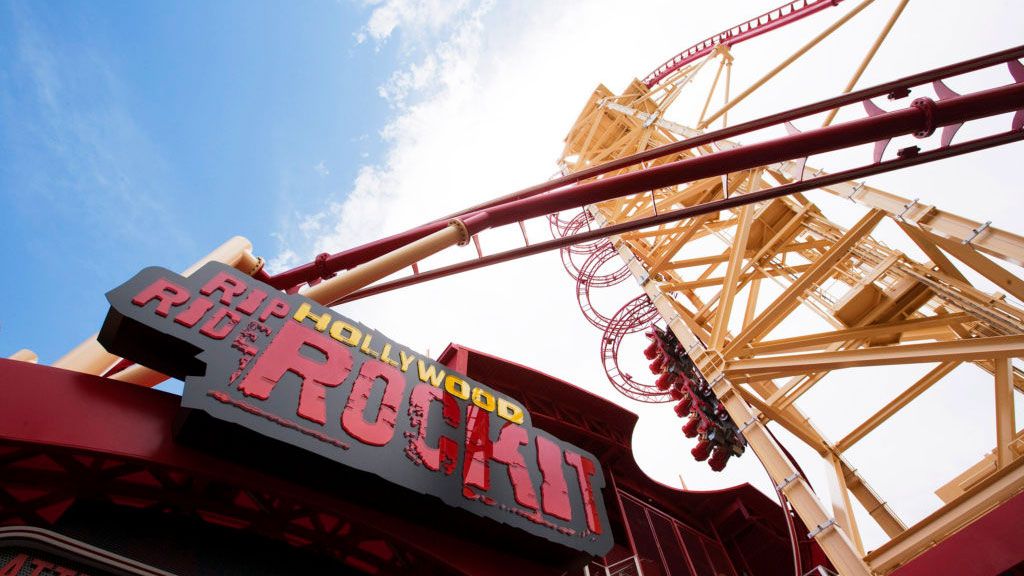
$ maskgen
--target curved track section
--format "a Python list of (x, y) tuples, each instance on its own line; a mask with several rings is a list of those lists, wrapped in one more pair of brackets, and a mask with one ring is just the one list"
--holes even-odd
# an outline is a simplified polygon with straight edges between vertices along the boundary
[(630, 275), (628, 267), (624, 264), (610, 272), (600, 273), (605, 268), (606, 264), (618, 258), (618, 253), (611, 244), (606, 242), (600, 245), (596, 251), (590, 255), (581, 267), (578, 275), (576, 287), (577, 300), (584, 317), (594, 326), (602, 330), (607, 330), (611, 319), (596, 310), (591, 301), (590, 293), (591, 289), (611, 286), (621, 283)]
[[(578, 262), (596, 252), (605, 245), (611, 245), (607, 239), (599, 239), (594, 241), (571, 245), (561, 249), (560, 253), (564, 268), (574, 280), (579, 280), (582, 264)], [(554, 237), (566, 237), (590, 229), (594, 221), (593, 216), (585, 210), (580, 212), (568, 221), (560, 220), (558, 213), (549, 217), (549, 224)]]
[(647, 403), (661, 403), (673, 401), (667, 392), (659, 390), (652, 384), (645, 384), (638, 382), (629, 374), (624, 372), (619, 365), (618, 357), (619, 349), (625, 336), (643, 331), (652, 326), (659, 317), (657, 310), (646, 294), (642, 294), (623, 306), (610, 320), (601, 341), (601, 356), (609, 381), (622, 394), (634, 400)]
[(732, 46), (825, 9), (839, 4), (843, 0), (794, 0), (775, 9), (711, 36), (689, 47), (664, 63), (645, 77), (643, 83), (649, 88), (657, 84), (675, 71), (692, 62), (711, 53), (715, 47), (721, 44)]
[(553, 238), (565, 237), (567, 227), (572, 219), (564, 220), (561, 219), (561, 213), (557, 212), (547, 216), (550, 231)]

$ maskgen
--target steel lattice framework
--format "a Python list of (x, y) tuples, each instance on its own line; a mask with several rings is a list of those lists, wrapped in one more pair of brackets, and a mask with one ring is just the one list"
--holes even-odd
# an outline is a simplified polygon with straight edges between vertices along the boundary
[[(777, 196), (612, 235), (611, 242), (653, 306), (724, 405), (773, 479), (843, 574), (887, 573), (1024, 487), (1021, 459), (1024, 439), (1014, 424), (1013, 389), (1024, 390), (1024, 374), (1011, 363), (1024, 352), (1024, 289), (1019, 278), (995, 262), (1024, 263), (1024, 238), (867, 185), (862, 179), (840, 177), (814, 187), (860, 206), (864, 215), (849, 229), (837, 225), (803, 194)], [(994, 378), (996, 446), (988, 456), (937, 492), (947, 505), (921, 523), (908, 528), (843, 454), (963, 363), (973, 364)], [(697, 128), (705, 128), (754, 90), (748, 90), (709, 116), (707, 110), (723, 69), (733, 64), (727, 46), (718, 44), (666, 71), (664, 67), (617, 95), (602, 86), (595, 90), (566, 139), (562, 165), (566, 175), (648, 150), (669, 148), (681, 140), (699, 140), (705, 132), (665, 120), (667, 110), (701, 67), (716, 59), (720, 63)], [(587, 205), (583, 211), (601, 227), (613, 227), (732, 198), (756, 198), (758, 193), (821, 178), (825, 171), (807, 166), (807, 157), (797, 157)], [(934, 368), (837, 441), (830, 441), (796, 405), (798, 399), (839, 369), (935, 362)], [(831, 470), (831, 510), (826, 509), (766, 427), (774, 421), (819, 453)], [(690, 413), (688, 394), (669, 396), (665, 386), (638, 383), (605, 358), (609, 379), (620, 392), (638, 401), (658, 402), (682, 399)], [(659, 159), (619, 169), (623, 173), (742, 148), (736, 141), (716, 138)], [(891, 219), (930, 260), (920, 262), (872, 238), (872, 232), (885, 218)], [(866, 556), (854, 516), (851, 495), (891, 539)], [(772, 331), (784, 324), (793, 325), (807, 310), (827, 322), (828, 330), (776, 337)], [(954, 261), (994, 283), (1009, 295), (986, 293), (964, 276)], [(606, 324), (601, 351), (617, 346), (627, 327)], [(938, 76), (929, 80), (938, 102), (958, 96)], [(1024, 82), (1024, 68), (1012, 57), (1006, 60), (1008, 81)], [(943, 126), (940, 149), (950, 149), (961, 122)], [(865, 59), (865, 66), (906, 3), (902, 2)], [(875, 140), (874, 165), (882, 165), (888, 137)], [(573, 274), (579, 286), (595, 287), (584, 266)], [(861, 101), (869, 117), (885, 114), (870, 98)], [(918, 157), (922, 151), (916, 147), (899, 150), (898, 159)], [(888, 92), (890, 101), (907, 97), (910, 85)], [(911, 106), (930, 111), (936, 101), (920, 97)], [(764, 297), (763, 284), (777, 284), (774, 296)], [(1022, 112), (1017, 112), (1010, 131), (1021, 129)], [(914, 132), (917, 137), (930, 136), (936, 125)], [(651, 321), (638, 318), (633, 329), (645, 328)], [(800, 133), (788, 120), (784, 125), (792, 136)]]
[[(783, 495), (841, 574), (887, 574), (1024, 489), (1024, 442), (1013, 419), (1013, 391), (1024, 390), (1024, 376), (1011, 362), (1024, 353), (1024, 281), (1000, 264), (1024, 265), (1024, 237), (865, 184), (864, 177), (1024, 140), (1024, 46), (854, 91), (854, 87), (906, 5), (900, 0), (841, 95), (730, 127), (727, 112), (874, 1), (865, 0), (846, 11), (800, 49), (738, 95), (730, 97), (731, 45), (839, 3), (809, 0), (791, 3), (692, 46), (617, 95), (601, 86), (592, 95), (566, 139), (560, 177), (390, 237), (315, 260), (293, 270), (269, 277), (245, 240), (233, 240), (207, 258), (229, 263), (277, 287), (331, 305), (548, 250), (560, 249), (586, 320), (602, 331), (601, 356), (612, 384), (632, 399), (657, 402), (686, 399), (679, 389), (636, 380), (619, 367), (622, 338), (661, 325), (693, 378), (687, 381), (715, 398)], [(964, 363), (991, 374), (996, 399), (990, 423), (998, 440), (990, 455), (939, 490), (945, 506), (915, 526), (907, 526), (843, 454)], [(833, 373), (846, 368), (935, 363), (935, 367), (839, 440), (826, 438), (796, 402)], [(487, 229), (511, 225), (522, 227), (524, 247), (485, 256), (477, 243), (477, 258), (422, 272), (416, 262), (447, 247), (468, 244)], [(54, 365), (146, 385), (166, 377), (109, 355), (90, 339)], [(817, 452), (831, 471), (831, 507), (826, 507), (766, 425), (773, 421)], [(718, 65), (695, 127), (668, 121), (666, 113), (701, 70)], [(873, 143), (873, 161), (829, 173), (806, 164), (812, 155)], [(591, 292), (633, 278), (644, 291), (610, 317), (592, 306)], [(855, 225), (844, 227), (833, 221), (803, 193), (816, 190), (847, 200), (862, 213)], [(1005, 83), (961, 96), (946, 86), (947, 78), (984, 69), (999, 69)], [(856, 499), (891, 540), (866, 554), (851, 505)], [(871, 234), (885, 219), (893, 222), (928, 259), (921, 261), (886, 245)], [(1013, 112), (1006, 130), (967, 140), (956, 138), (963, 123)], [(913, 145), (886, 155), (888, 141), (904, 135), (926, 137), (940, 130), (940, 143), (928, 150)], [(555, 239), (530, 243), (523, 221), (546, 217)], [(778, 335), (779, 326), (798, 324), (811, 314), (828, 328)], [(845, 106), (862, 107), (866, 116), (832, 126), (836, 111)], [(770, 127), (788, 134), (741, 146), (743, 136)], [(824, 113), (822, 127), (800, 131), (794, 124)], [(970, 281), (980, 275), (1003, 291), (993, 295)], [(372, 284), (411, 265), (411, 276)], [(723, 93), (725, 104), (709, 113), (716, 93)], [(888, 112), (876, 104), (888, 97)]]

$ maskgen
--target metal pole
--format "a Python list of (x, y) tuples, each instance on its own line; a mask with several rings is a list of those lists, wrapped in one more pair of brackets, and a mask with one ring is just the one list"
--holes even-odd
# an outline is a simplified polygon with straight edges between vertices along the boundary
[(9, 355), (9, 359), (21, 361), (31, 363), (38, 363), (38, 356), (32, 351), (28, 349), (20, 349), (10, 356)]
[(703, 128), (709, 125), (747, 97), (792, 63), (873, 2), (875, 0), (865, 0), (823, 31), (770, 71), (718, 111), (705, 120), (698, 128)]
[(602, 179), (526, 199), (514, 201), (490, 208), (471, 224), (467, 221), (471, 235), (486, 229), (622, 196), (771, 164), (912, 133), (926, 132), (938, 127), (1017, 110), (1024, 107), (1024, 83), (1017, 83), (937, 102), (921, 99), (904, 109), (718, 152)]
[[(450, 218), (458, 217), (512, 201), (532, 197), (619, 169), (760, 129), (889, 93), (930, 82), (934, 80), (973, 71), (1024, 56), (1024, 45), (1009, 49), (899, 79), (733, 126), (615, 160), (515, 192), (463, 210), (441, 219), (389, 237), (331, 255), (324, 262), (324, 269), (333, 272), (351, 267), (372, 259), (444, 227)], [(268, 284), (281, 290), (319, 278), (320, 268), (311, 262), (267, 279)]]
[[(877, 52), (883, 42), (891, 30), (909, 1), (910, 0), (902, 0), (896, 8), (884, 27), (877, 37), (843, 91), (844, 94), (850, 92), (856, 84)], [(823, 127), (830, 125), (838, 112), (838, 108), (834, 108), (828, 114), (822, 125)]]
[(719, 79), (723, 68), (724, 68), (727, 58), (732, 58), (726, 53), (722, 53), (722, 60), (717, 70), (706, 100), (697, 123), (699, 125), (703, 120), (705, 116), (712, 98), (716, 90)]
[(470, 237), (465, 224), (459, 220), (452, 220), (449, 225), (440, 230), (380, 257), (360, 265), (331, 279), (320, 283), (306, 290), (303, 295), (322, 304), (338, 300), (354, 291), (411, 265), (450, 246), (466, 244)]
[(902, 168), (913, 166), (1023, 140), (1024, 132), (1017, 131), (995, 135), (905, 158), (899, 158), (755, 192), (662, 213), (658, 215), (603, 227), (596, 230), (536, 243), (526, 247), (514, 249), (428, 271), (422, 271), (417, 275), (382, 283), (354, 292), (340, 301), (328, 305), (334, 305), (471, 270), (614, 235), (656, 226), (670, 222), (725, 210), (805, 191), (824, 187)]

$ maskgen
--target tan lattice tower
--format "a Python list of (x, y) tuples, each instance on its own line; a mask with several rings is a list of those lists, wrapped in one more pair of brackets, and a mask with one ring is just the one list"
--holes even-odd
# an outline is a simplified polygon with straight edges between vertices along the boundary
[[(686, 219), (612, 237), (613, 246), (723, 403), (772, 478), (842, 574), (888, 573), (1024, 489), (1024, 439), (1014, 423), (1014, 388), (1024, 391), (1024, 376), (1011, 360), (1024, 354), (1024, 282), (1000, 263), (1024, 264), (1024, 237), (851, 180), (821, 188), (825, 192), (848, 201), (863, 215), (848, 229), (834, 223), (803, 193)], [(995, 402), (989, 421), (973, 424), (993, 427), (998, 442), (989, 455), (935, 492), (946, 504), (914, 526), (906, 526), (843, 453), (965, 363), (992, 375)], [(619, 96), (599, 85), (568, 134), (562, 160), (563, 173), (570, 173), (700, 134), (778, 70), (730, 101), (727, 84), (733, 56), (721, 45), (706, 57), (679, 69), (651, 88), (636, 79)], [(900, 391), (892, 400), (881, 400), (875, 413), (838, 439), (825, 438), (813, 424), (815, 415), (797, 409), (797, 399), (844, 368), (934, 363), (919, 380), (894, 384)], [(608, 226), (825, 174), (796, 159), (586, 206), (599, 226)], [(777, 423), (816, 451), (831, 471), (831, 508), (825, 506), (766, 429), (767, 422)], [(700, 69), (716, 70), (696, 129), (665, 120), (665, 112)], [(929, 259), (921, 261), (887, 246), (871, 235), (884, 219), (890, 219)], [(850, 498), (858, 500), (890, 540), (865, 554)], [(737, 142), (721, 141), (621, 170), (608, 176), (739, 146)], [(849, 92), (906, 2), (899, 4), (848, 87)], [(711, 115), (707, 111), (725, 70), (727, 104)], [(985, 277), (1000, 289), (995, 293), (978, 287), (969, 277)], [(808, 313), (825, 322), (826, 329), (806, 329)], [(942, 426), (943, 422), (929, 421), (920, 426)], [(938, 445), (921, 448), (942, 452)]]

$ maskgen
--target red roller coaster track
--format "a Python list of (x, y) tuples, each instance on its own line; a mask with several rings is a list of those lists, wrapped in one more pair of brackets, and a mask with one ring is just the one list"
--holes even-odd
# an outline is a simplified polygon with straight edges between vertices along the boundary
[(829, 7), (838, 5), (842, 0), (795, 0), (756, 17), (711, 36), (689, 47), (668, 60), (645, 77), (643, 83), (650, 88), (678, 69), (712, 52), (717, 45), (732, 46), (811, 15)]
[[(801, 157), (813, 152), (795, 150), (789, 147), (795, 142), (830, 141), (828, 145), (817, 147), (818, 151), (854, 146), (858, 143), (885, 140), (892, 132), (882, 129), (882, 125), (902, 124), (894, 133), (914, 133), (932, 124), (957, 124), (971, 117), (992, 116), (1004, 111), (1024, 109), (1024, 84), (1017, 76), (1021, 67), (1018, 59), (1024, 57), (1024, 45), (859, 90), (663, 146), (561, 177), (467, 209), (451, 216), (474, 219), (473, 233), (478, 232), (485, 222), (489, 226), (499, 225), (494, 217), (499, 212), (508, 223), (572, 208), (597, 201), (596, 189), (614, 185), (613, 196), (648, 190), (644, 186), (678, 184), (693, 176), (679, 174), (681, 161), (627, 174), (628, 186), (621, 176), (574, 186), (578, 182), (632, 165), (798, 119), (879, 96), (905, 94), (913, 88), (969, 72), (999, 65), (1008, 65), (1017, 83), (980, 93), (944, 100), (938, 103), (944, 112), (937, 114), (912, 106), (905, 109), (760, 143), (758, 154), (786, 159)], [(331, 255), (324, 254), (315, 261), (273, 276), (261, 278), (279, 289), (297, 290), (302, 284), (328, 277), (341, 270), (350, 269), (445, 227), (446, 217), (389, 237)], [(387, 283), (356, 292), (344, 300), (363, 296), (551, 249), (556, 249), (581, 242), (584, 234), (592, 240), (612, 234), (607, 228), (570, 236), (544, 244), (536, 244)], [(734, 161), (737, 154), (751, 154), (750, 147), (719, 152), (694, 159), (704, 164), (702, 172), (713, 175), (741, 169)], [(882, 162), (855, 172), (863, 174), (892, 170), (904, 163)], [(653, 170), (675, 172), (662, 184), (651, 184)], [(947, 154), (922, 155), (922, 159), (936, 159)], [(996, 98), (1002, 100), (1000, 111), (991, 106)], [(957, 118), (945, 115), (954, 108)], [(850, 138), (852, 132), (858, 132), (857, 138)], [(567, 201), (566, 192), (575, 198)]]

